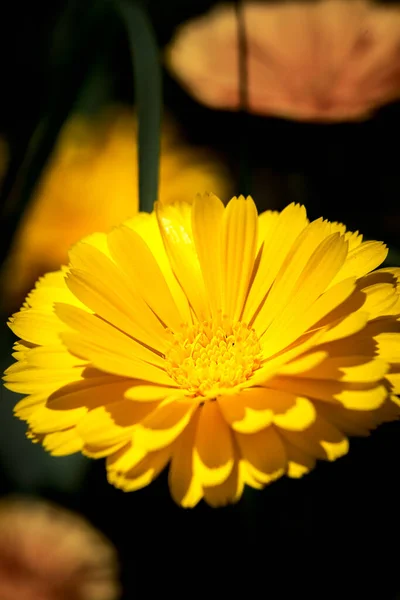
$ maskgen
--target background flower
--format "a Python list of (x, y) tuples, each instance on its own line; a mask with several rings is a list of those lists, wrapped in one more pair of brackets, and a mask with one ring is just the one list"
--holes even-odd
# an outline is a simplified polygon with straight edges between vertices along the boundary
[(0, 503), (0, 596), (2, 600), (105, 600), (116, 600), (119, 596), (119, 586), (117, 582), (117, 569), (116, 554), (110, 543), (81, 517), (47, 502), (15, 498), (5, 498)]
[(107, 456), (108, 481), (129, 492), (149, 485), (168, 464), (171, 494), (181, 506), (194, 506), (202, 498), (215, 507), (239, 499), (245, 484), (258, 489), (285, 474), (297, 479), (312, 469), (317, 459), (334, 460), (348, 452), (348, 435), (365, 435), (378, 424), (398, 417), (400, 314), (399, 268), (370, 272), (385, 260), (387, 249), (381, 242), (364, 242), (361, 235), (347, 231), (343, 225), (319, 219), (310, 223), (303, 206), (291, 204), (281, 213), (268, 211), (258, 216), (252, 198), (232, 198), (227, 207), (213, 194), (197, 197), (192, 203), (157, 204), (154, 214), (142, 214), (107, 234), (95, 234), (71, 249), (69, 267), (43, 277), (9, 325), (21, 341), (15, 344), (16, 363), (6, 371), (6, 387), (29, 396), (16, 404), (16, 414), (29, 424), (29, 435), (56, 456), (81, 451), (94, 458)]
[[(136, 121), (130, 109), (121, 107), (107, 110), (93, 118), (76, 115), (65, 125), (49, 165), (27, 210), (24, 214), (5, 270), (4, 294), (7, 306), (15, 309), (39, 276), (66, 263), (70, 246), (93, 231), (106, 231), (135, 214), (138, 209), (138, 182), (136, 132)], [(195, 190), (216, 190), (225, 198), (229, 187), (223, 167), (210, 160), (209, 153), (186, 145), (180, 140), (175, 126), (168, 120), (164, 125), (162, 136), (159, 197), (164, 202), (189, 199)]]
[[(398, 5), (381, 5), (368, 0), (320, 0), (301, 2), (242, 2), (248, 49), (248, 107), (251, 112), (266, 115), (276, 115), (294, 119), (318, 121), (341, 121), (368, 117), (375, 108), (400, 97), (400, 9)], [(168, 51), (168, 63), (177, 77), (196, 99), (214, 108), (237, 110), (239, 106), (239, 83), (237, 18), (233, 3), (214, 7), (210, 12), (181, 26)]]

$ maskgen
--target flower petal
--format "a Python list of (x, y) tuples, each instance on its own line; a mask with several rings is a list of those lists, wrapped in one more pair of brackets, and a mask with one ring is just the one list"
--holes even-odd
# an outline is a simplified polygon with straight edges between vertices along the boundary
[(60, 411), (54, 410), (43, 405), (36, 410), (27, 420), (30, 427), (35, 434), (43, 434), (65, 430), (76, 426), (80, 422), (87, 412), (84, 407), (65, 411)]
[(234, 466), (229, 476), (222, 484), (208, 487), (204, 486), (204, 499), (211, 507), (218, 507), (225, 506), (230, 503), (234, 503), (238, 501), (242, 495), (244, 487), (244, 479), (240, 471), (238, 457), (234, 456)]
[(99, 446), (106, 447), (121, 443), (127, 443), (132, 437), (133, 432), (138, 423), (155, 410), (158, 404), (156, 402), (151, 405), (148, 403), (135, 403), (128, 400), (122, 400), (111, 404), (96, 408), (87, 413), (77, 427), (78, 432), (86, 445), (93, 446)]
[(112, 469), (107, 469), (108, 481), (116, 487), (128, 492), (137, 490), (147, 486), (156, 478), (167, 465), (171, 457), (171, 448), (167, 447), (155, 452), (149, 453), (136, 465), (129, 471), (125, 473), (119, 472)]
[[(322, 294), (343, 263), (347, 254), (347, 242), (336, 232), (321, 242), (311, 256), (294, 286), (287, 285), (291, 295), (290, 298), (281, 297), (283, 310), (273, 305), (269, 306), (275, 313), (276, 317), (266, 329), (265, 342), (267, 348), (266, 352), (272, 355), (284, 348), (294, 341), (311, 325), (303, 320), (304, 314)], [(261, 312), (268, 310), (264, 307)], [(265, 304), (268, 304), (269, 295)], [(260, 323), (263, 322), (260, 314)], [(271, 293), (275, 292), (273, 287)], [(281, 289), (283, 295), (285, 290)], [(278, 296), (275, 301), (278, 302)], [(270, 320), (270, 314), (267, 319)]]
[(138, 402), (147, 402), (157, 400), (163, 400), (177, 393), (177, 387), (169, 387), (160, 385), (156, 385), (139, 383), (138, 385), (131, 386), (125, 393), (125, 398)]
[(129, 441), (128, 443), (107, 457), (106, 463), (108, 472), (125, 473), (131, 470), (143, 460), (148, 453), (136, 444)]
[(309, 379), (298, 377), (287, 377), (279, 376), (268, 382), (268, 387), (273, 389), (285, 391), (294, 394), (323, 401), (341, 404), (347, 408), (361, 411), (366, 410), (373, 410), (379, 407), (388, 396), (388, 391), (384, 385), (372, 384), (352, 384), (339, 381), (327, 380)]
[(333, 425), (324, 419), (321, 415), (317, 413), (317, 417), (315, 421), (307, 430), (300, 432), (289, 431), (285, 429), (280, 429), (280, 433), (285, 441), (289, 441), (292, 445), (299, 449), (304, 453), (320, 459), (333, 461), (344, 455), (348, 452), (349, 444), (347, 438)]
[(225, 209), (223, 204), (219, 198), (213, 194), (206, 194), (204, 195), (198, 195), (193, 202), (192, 217), (192, 227), (194, 240), (208, 298), (210, 303), (211, 313), (214, 320), (220, 319), (222, 311), (222, 262), (217, 259), (221, 256), (222, 236), (222, 223)]
[(169, 486), (172, 497), (176, 503), (185, 508), (189, 508), (193, 507), (200, 501), (203, 496), (203, 491), (199, 477), (194, 473), (193, 460), (193, 455), (196, 433), (201, 409), (199, 406), (194, 413), (188, 425), (175, 442), (169, 472)]
[[(165, 403), (160, 404), (158, 408), (146, 417), (140, 424), (135, 432), (135, 439), (136, 443), (143, 446), (149, 451), (157, 450), (171, 444), (182, 432), (188, 424), (196, 407), (194, 403), (182, 401), (183, 394), (179, 394), (174, 397), (170, 397)], [(147, 406), (149, 403), (137, 403), (138, 406)]]
[(138, 291), (147, 304), (163, 322), (170, 328), (178, 330), (183, 321), (184, 316), (181, 316), (162, 273), (153, 255), (143, 239), (129, 227), (123, 226), (112, 230), (108, 236), (108, 243), (112, 257), (128, 277), (131, 283)]
[(150, 349), (146, 346), (133, 339), (109, 323), (100, 318), (96, 315), (87, 313), (79, 308), (64, 304), (57, 304), (55, 308), (56, 313), (63, 322), (69, 327), (78, 333), (77, 339), (87, 340), (92, 345), (104, 350), (110, 352), (128, 359), (141, 360), (159, 367), (163, 368), (165, 363), (164, 358), (158, 353)]
[(155, 258), (161, 270), (180, 313), (184, 318), (184, 322), (191, 322), (191, 310), (186, 296), (175, 276), (172, 270), (170, 262), (166, 252), (155, 212), (150, 214), (141, 212), (137, 214), (135, 217), (126, 222), (126, 226), (130, 228), (138, 234), (147, 245)]
[(220, 412), (217, 402), (213, 401), (208, 401), (202, 406), (200, 414), (195, 441), (194, 458), (194, 464), (195, 472), (204, 486), (214, 486), (219, 485), (227, 479), (232, 471), (234, 463), (234, 452), (232, 439), (230, 431)]
[[(256, 329), (261, 333), (265, 331), (283, 310), (291, 299), (301, 277), (307, 264), (318, 247), (330, 234), (329, 224), (321, 219), (320, 219), (306, 226), (292, 243), (290, 248), (275, 277), (268, 294), (257, 313), (252, 323)], [(276, 248), (271, 259), (275, 261)], [(332, 234), (337, 237), (339, 234)]]
[(195, 249), (191, 226), (191, 208), (190, 204), (165, 205), (159, 202), (156, 205), (156, 212), (161, 233), (165, 248), (174, 273), (183, 289), (199, 321), (209, 319), (209, 308), (200, 266)]
[(252, 198), (240, 196), (232, 198), (224, 211), (222, 227), (222, 304), (223, 312), (235, 322), (240, 318), (248, 290), (250, 280), (253, 270), (256, 252), (258, 219), (257, 210)]
[(379, 266), (386, 258), (388, 251), (387, 247), (382, 242), (368, 241), (369, 242), (364, 242), (350, 251), (344, 264), (334, 279), (332, 280), (331, 285), (333, 285), (340, 281), (352, 276), (361, 277)]
[(53, 313), (35, 309), (28, 310), (23, 310), (13, 315), (9, 320), (8, 325), (15, 335), (33, 344), (44, 345), (55, 345), (59, 344), (59, 332), (67, 329), (60, 319)]
[(347, 382), (376, 382), (382, 380), (387, 372), (389, 367), (383, 360), (377, 359), (372, 360), (365, 356), (360, 356), (354, 355), (352, 356), (327, 358), (320, 364), (314, 367), (295, 374), (298, 377), (310, 379), (326, 379)]
[(284, 443), (288, 459), (287, 475), (291, 478), (300, 478), (313, 469), (316, 463), (315, 457), (290, 443), (287, 439)]
[[(260, 228), (259, 240), (262, 244), (258, 254), (254, 276), (243, 314), (243, 321), (252, 323), (255, 315), (270, 289), (295, 240), (308, 223), (304, 206), (297, 205), (292, 203), (283, 210), (277, 218), (269, 218), (269, 225), (265, 232)], [(260, 227), (262, 227), (263, 214), (259, 216)]]
[(229, 425), (236, 431), (243, 433), (254, 433), (268, 426), (273, 421), (273, 410), (265, 403), (265, 395), (262, 389), (258, 388), (252, 388), (235, 395), (220, 396), (217, 401), (223, 416)]
[(64, 456), (76, 453), (82, 450), (82, 441), (77, 434), (76, 428), (72, 428), (67, 430), (48, 434), (43, 438), (43, 446), (52, 456)]
[(86, 369), (82, 374), (82, 379), (60, 387), (49, 396), (47, 402), (48, 407), (55, 411), (66, 411), (84, 407), (89, 410), (123, 400), (124, 392), (131, 386), (131, 382), (111, 375), (108, 375), (94, 369)]
[(246, 435), (248, 434), (235, 433), (235, 437), (239, 447), (241, 456), (250, 472), (260, 483), (267, 484), (283, 475), (285, 471), (287, 463), (287, 459), (284, 445), (279, 434), (273, 426), (271, 426), (263, 430), (254, 434)]

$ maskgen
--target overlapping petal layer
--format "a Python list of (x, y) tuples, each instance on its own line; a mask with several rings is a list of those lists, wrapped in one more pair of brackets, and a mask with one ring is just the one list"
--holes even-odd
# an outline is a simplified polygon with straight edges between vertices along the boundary
[(182, 506), (191, 507), (203, 498), (214, 507), (239, 499), (246, 484), (259, 489), (282, 475), (300, 477), (314, 467), (316, 459), (334, 460), (348, 451), (348, 435), (365, 435), (380, 423), (399, 417), (400, 367), (400, 269), (376, 269), (386, 257), (386, 247), (378, 242), (364, 242), (358, 233), (346, 232), (345, 226), (320, 219), (309, 223), (304, 207), (292, 204), (280, 213), (268, 212), (258, 216), (252, 198), (233, 198), (226, 208), (215, 195), (198, 196), (193, 203), (160, 204), (152, 215), (141, 214), (108, 234), (89, 236), (71, 249), (69, 267), (42, 277), (19, 313), (10, 318), (10, 327), (21, 340), (15, 344), (15, 363), (5, 372), (6, 387), (27, 396), (16, 405), (16, 414), (28, 423), (30, 435), (56, 456), (81, 451), (91, 457), (106, 457), (109, 481), (127, 491), (147, 486), (168, 464), (171, 495)]

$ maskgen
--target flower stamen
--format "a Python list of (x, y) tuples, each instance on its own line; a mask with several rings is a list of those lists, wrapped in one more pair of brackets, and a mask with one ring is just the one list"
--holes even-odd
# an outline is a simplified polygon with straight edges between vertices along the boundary
[(218, 390), (231, 388), (246, 382), (259, 367), (261, 362), (261, 346), (255, 331), (246, 324), (239, 322), (231, 326), (222, 327), (214, 325), (207, 320), (199, 324), (182, 326), (182, 331), (177, 333), (170, 332), (172, 338), (171, 345), (165, 356), (167, 362), (166, 369), (171, 378), (190, 394), (194, 396), (207, 396), (218, 395)]

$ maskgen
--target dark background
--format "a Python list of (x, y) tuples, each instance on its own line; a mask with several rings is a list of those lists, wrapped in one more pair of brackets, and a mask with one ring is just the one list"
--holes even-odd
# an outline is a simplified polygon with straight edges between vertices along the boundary
[[(52, 458), (23, 438), (25, 426), (11, 416), (16, 395), (3, 391), (0, 406), (0, 494), (20, 491), (45, 496), (84, 514), (113, 540), (120, 553), (125, 600), (163, 594), (182, 596), (204, 594), (208, 597), (229, 597), (235, 592), (272, 598), (372, 598), (392, 600), (400, 597), (400, 574), (397, 542), (399, 537), (400, 427), (398, 423), (383, 426), (368, 439), (353, 440), (350, 454), (333, 464), (320, 464), (315, 471), (300, 481), (282, 480), (260, 492), (248, 491), (237, 506), (214, 510), (202, 504), (192, 510), (179, 509), (170, 499), (165, 475), (146, 489), (130, 494), (116, 490), (106, 483), (103, 461), (90, 462), (80, 457)], [(164, 70), (163, 76), (165, 108), (180, 122), (187, 141), (215, 148), (236, 179), (242, 144), (246, 149), (245, 158), (250, 176), (240, 193), (252, 193), (260, 209), (281, 208), (293, 201), (304, 203), (311, 218), (324, 217), (345, 222), (350, 229), (358, 229), (369, 238), (385, 240), (394, 252), (400, 244), (400, 186), (399, 161), (400, 102), (382, 108), (368, 122), (331, 125), (317, 125), (210, 110), (191, 99)], [(113, 15), (86, 40), (81, 38), (88, 12), (97, 10), (95, 1), (38, 0), (3, 4), (0, 13), (0, 46), (1, 66), (0, 131), (10, 144), (11, 162), (5, 185), (11, 188), (37, 122), (63, 100), (86, 111), (95, 111), (111, 99), (133, 103), (134, 94), (127, 39), (119, 20)], [(206, 11), (214, 2), (198, 0), (151, 0), (147, 4), (161, 51), (180, 22)], [(6, 367), (13, 338), (4, 327), (1, 331), (1, 362)], [(95, 93), (74, 93), (83, 86), (85, 59), (90, 66)], [(10, 222), (2, 221), (3, 259), (7, 250)], [(87, 59), (72, 58), (77, 45)], [(68, 86), (57, 91), (59, 80)]]

